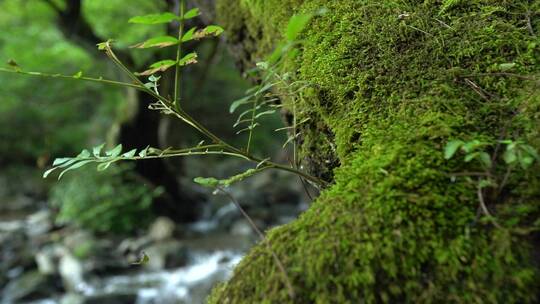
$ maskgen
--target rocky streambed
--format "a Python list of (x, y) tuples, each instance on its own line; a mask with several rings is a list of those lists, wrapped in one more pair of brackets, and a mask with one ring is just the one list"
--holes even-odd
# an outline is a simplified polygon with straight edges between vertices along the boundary
[[(149, 228), (131, 237), (108, 235), (96, 235), (76, 227), (56, 227), (53, 213), (46, 202), (38, 202), (22, 194), (0, 203), (0, 304), (17, 303), (105, 304), (128, 303), (148, 304), (153, 303), (202, 303), (214, 285), (228, 278), (244, 253), (257, 241), (256, 235), (228, 198), (209, 196), (203, 218), (193, 223), (180, 225), (165, 217), (156, 218)], [(306, 207), (306, 199), (300, 186), (295, 184), (290, 176), (268, 172), (230, 190), (241, 202), (262, 230), (291, 220)]]

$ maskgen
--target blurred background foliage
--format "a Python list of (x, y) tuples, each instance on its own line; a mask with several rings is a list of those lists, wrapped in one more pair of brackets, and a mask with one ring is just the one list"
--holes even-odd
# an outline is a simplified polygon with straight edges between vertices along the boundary
[[(122, 89), (81, 81), (39, 78), (10, 74), (0, 74), (0, 164), (8, 180), (32, 180), (25, 194), (47, 200), (50, 187), (55, 209), (59, 208), (59, 221), (76, 223), (95, 231), (125, 232), (148, 221), (136, 221), (144, 210), (151, 215), (151, 200), (156, 197), (156, 184), (143, 182), (145, 175), (135, 179), (133, 171), (124, 165), (108, 173), (95, 173), (93, 168), (67, 175), (58, 185), (54, 179), (43, 181), (37, 178), (55, 157), (75, 155), (84, 148), (107, 141), (109, 145), (118, 143), (121, 126), (138, 123), (133, 118), (137, 113), (137, 100), (133, 101), (133, 94)], [(13, 58), (23, 70), (73, 75), (80, 71), (87, 75), (116, 79), (124, 77), (107, 60), (105, 56), (72, 37), (67, 37), (58, 21), (59, 14), (48, 1), (34, 0), (2, 0), (0, 5), (0, 60), (4, 63)], [(250, 85), (241, 76), (221, 41), (216, 40), (190, 45), (200, 53), (200, 64), (186, 69), (187, 79), (183, 85), (186, 110), (217, 133), (239, 145), (245, 144), (245, 134), (237, 137), (232, 126), (236, 118), (228, 112), (228, 105), (241, 96)], [(131, 0), (128, 5), (123, 0), (93, 0), (82, 2), (81, 14), (97, 37), (102, 40), (114, 39), (116, 48), (129, 55), (132, 67), (140, 67), (152, 60), (164, 58), (171, 50), (145, 51), (131, 51), (128, 47), (149, 37), (166, 33), (168, 29), (163, 26), (152, 27), (126, 23), (130, 17), (167, 10), (166, 1)], [(158, 131), (151, 134), (157, 138), (142, 138), (148, 142), (159, 141), (161, 145), (178, 147), (195, 144), (200, 141), (198, 135), (180, 123), (165, 117), (160, 119)], [(272, 131), (282, 125), (276, 114), (263, 123), (254, 140), (254, 146), (260, 153), (277, 150), (285, 138)], [(190, 160), (172, 160), (167, 165), (178, 181), (184, 173), (182, 162)], [(204, 161), (210, 166), (223, 160), (219, 157)], [(64, 1), (51, 1), (61, 10), (67, 5)], [(21, 184), (12, 182), (14, 194)], [(98, 216), (101, 220), (100, 224), (93, 223), (91, 219)]]

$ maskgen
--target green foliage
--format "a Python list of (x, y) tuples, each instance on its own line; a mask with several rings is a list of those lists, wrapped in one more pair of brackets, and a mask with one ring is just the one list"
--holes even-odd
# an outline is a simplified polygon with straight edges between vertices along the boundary
[[(486, 148), (493, 148), (491, 143), (474, 140), (466, 142), (459, 140), (451, 140), (445, 147), (444, 155), (445, 159), (449, 159), (453, 158), (457, 151), (461, 150), (465, 153), (464, 160), (465, 162), (469, 162), (473, 160), (479, 160), (485, 168), (490, 169), (492, 166), (492, 155), (486, 152)], [(527, 169), (536, 161), (540, 161), (540, 157), (534, 147), (526, 144), (522, 141), (505, 140), (501, 140), (497, 142), (503, 146), (504, 151), (503, 156), (503, 160), (506, 165), (513, 165), (518, 163), (524, 171)]]
[(51, 191), (51, 200), (53, 205), (59, 209), (57, 220), (59, 224), (72, 223), (95, 232), (127, 233), (146, 228), (153, 217), (150, 207), (153, 199), (161, 193), (161, 188), (153, 189), (133, 175), (129, 166), (112, 166), (109, 170), (103, 173), (98, 173), (94, 170), (80, 170), (79, 174), (75, 175), (56, 184)]
[[(256, 104), (252, 113), (251, 125), (247, 128), (251, 131), (246, 149), (239, 149), (229, 144), (211, 132), (185, 112), (180, 103), (180, 95), (182, 75), (182, 68), (187, 65), (197, 63), (197, 53), (182, 54), (182, 44), (186, 41), (214, 36), (218, 36), (223, 32), (223, 28), (215, 25), (210, 25), (201, 30), (192, 29), (184, 34), (184, 20), (198, 16), (198, 10), (192, 10), (184, 14), (185, 3), (181, 0), (179, 17), (171, 13), (153, 14), (130, 18), (131, 23), (150, 25), (179, 21), (178, 39), (168, 36), (160, 36), (151, 38), (132, 47), (137, 48), (162, 48), (176, 45), (176, 60), (167, 59), (151, 64), (149, 69), (139, 73), (135, 73), (129, 70), (117, 56), (112, 48), (113, 41), (110, 39), (97, 45), (98, 50), (103, 51), (117, 67), (127, 74), (133, 83), (122, 82), (100, 78), (83, 77), (81, 71), (72, 76), (23, 71), (16, 63), (10, 62), (10, 69), (0, 69), (1, 72), (6, 72), (46, 77), (56, 77), (90, 81), (103, 83), (111, 85), (135, 88), (148, 94), (156, 99), (154, 103), (149, 105), (149, 109), (159, 111), (164, 114), (172, 115), (179, 119), (211, 140), (214, 144), (203, 146), (204, 140), (195, 147), (179, 150), (167, 149), (163, 151), (149, 147), (143, 150), (136, 156), (137, 151), (133, 150), (123, 153), (121, 144), (102, 155), (103, 145), (94, 148), (92, 153), (84, 149), (77, 157), (55, 159), (53, 167), (44, 173), (44, 178), (54, 171), (60, 169), (59, 179), (68, 171), (78, 169), (90, 163), (97, 163), (98, 170), (106, 170), (112, 163), (122, 160), (133, 160), (192, 155), (207, 155), (214, 154), (238, 157), (253, 162), (258, 166), (265, 162), (265, 168), (275, 168), (295, 173), (317, 184), (321, 185), (320, 181), (294, 168), (271, 162), (268, 158), (262, 160), (252, 155), (249, 150), (256, 119), (275, 112), (270, 110), (255, 114)], [(172, 100), (161, 95), (158, 89), (161, 78), (153, 74), (165, 71), (171, 67), (175, 68), (174, 96)], [(149, 82), (144, 82), (137, 76), (149, 76)], [(268, 85), (267, 89), (257, 90), (263, 92), (272, 87)], [(249, 175), (253, 172), (248, 170), (245, 174)]]
[[(96, 86), (90, 83), (75, 86), (57, 79), (43, 79), (39, 81), (32, 77), (19, 77), (4, 73), (0, 77), (1, 82), (0, 91), (1, 101), (0, 106), (0, 161), (14, 165), (23, 163), (33, 165), (55, 155), (74, 154), (80, 151), (80, 147), (89, 144), (88, 139), (106, 133), (107, 128), (113, 121), (119, 103), (121, 92)], [(0, 1), (0, 26), (5, 30), (0, 33), (0, 67), (8, 61), (7, 67), (12, 70), (37, 70), (72, 75), (81, 70), (87, 73), (100, 73), (107, 74), (107, 67), (99, 62), (93, 62), (92, 58), (80, 48), (65, 40), (59, 30), (52, 25), (55, 20), (54, 12), (42, 1), (34, 1), (23, 4), (15, 0)]]

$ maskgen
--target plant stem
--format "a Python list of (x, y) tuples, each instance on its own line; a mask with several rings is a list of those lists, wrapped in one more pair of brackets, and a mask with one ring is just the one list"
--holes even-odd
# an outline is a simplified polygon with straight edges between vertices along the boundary
[(0, 72), (11, 73), (21, 74), (25, 75), (41, 77), (50, 78), (58, 78), (76, 80), (80, 80), (105, 84), (123, 87), (129, 87), (138, 89), (142, 89), (139, 85), (106, 79), (99, 78), (85, 77), (79, 77), (57, 74), (51, 74), (35, 72), (28, 72), (20, 70), (14, 70), (10, 69), (0, 68)]
[(279, 258), (277, 254), (272, 248), (268, 240), (264, 235), (258, 228), (254, 222), (251, 218), (245, 211), (237, 200), (227, 191), (220, 187), (215, 188), (226, 195), (233, 203), (250, 224), (250, 225), (260, 238), (265, 244), (267, 248), (270, 252), (279, 269), (283, 276), (284, 282), (289, 294), (290, 298), (293, 299), (295, 298), (295, 292), (287, 272), (283, 264)]
[(179, 42), (177, 48), (176, 60), (175, 73), (174, 96), (174, 100), (173, 101), (176, 108), (178, 111), (180, 108), (180, 101), (181, 87), (180, 89), (181, 83), (181, 68), (178, 64), (181, 58), (182, 52), (182, 42), (181, 40), (183, 35), (184, 27), (184, 17), (183, 19), (185, 7), (184, 0), (180, 0), (179, 17), (180, 17), (179, 24), (178, 38)]
[(255, 116), (257, 105), (257, 100), (259, 99), (255, 99), (254, 103), (253, 101), (252, 115), (251, 120), (249, 133), (247, 146), (246, 151), (247, 154), (249, 154), (250, 150), (251, 143), (253, 134), (253, 132), (255, 125)]

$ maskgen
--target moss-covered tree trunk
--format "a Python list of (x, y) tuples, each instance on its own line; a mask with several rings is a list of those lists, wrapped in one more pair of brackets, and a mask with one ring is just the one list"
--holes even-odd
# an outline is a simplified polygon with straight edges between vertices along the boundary
[[(537, 150), (540, 146), (540, 39), (540, 1), (470, 0), (383, 1), (265, 0), (219, 0), (216, 8), (218, 17), (228, 31), (229, 41), (247, 65), (264, 58), (281, 39), (288, 19), (295, 13), (310, 12), (326, 6), (328, 12), (312, 21), (304, 32), (302, 54), (282, 68), (299, 79), (311, 82), (314, 86), (299, 103), (310, 123), (303, 127), (302, 158), (311, 164), (315, 174), (333, 169), (333, 182), (298, 220), (267, 232), (270, 246), (284, 264), (295, 293), (294, 299), (290, 297), (283, 276), (266, 246), (261, 244), (252, 249), (235, 270), (233, 278), (214, 290), (209, 303), (425, 303), (453, 302), (464, 303), (525, 303), (539, 300), (540, 165), (536, 162), (525, 170), (518, 164), (508, 165), (504, 158), (505, 140), (521, 141)], [(444, 158), (444, 147), (454, 139), (482, 142), (494, 165), (489, 171), (476, 159), (466, 162), (461, 152), (449, 161)], [(341, 164), (335, 169), (326, 165), (335, 156)], [(494, 181), (479, 190), (481, 179)]]

